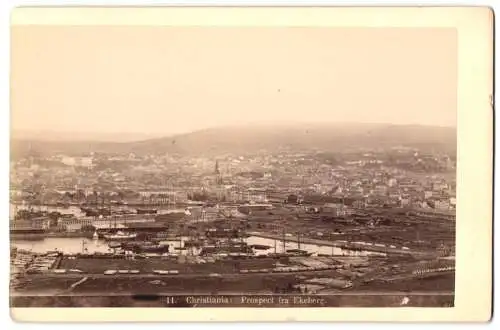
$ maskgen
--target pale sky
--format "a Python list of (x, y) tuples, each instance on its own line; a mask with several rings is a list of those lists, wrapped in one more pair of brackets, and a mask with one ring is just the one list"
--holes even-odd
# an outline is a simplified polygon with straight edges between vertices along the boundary
[(11, 113), (13, 130), (168, 134), (186, 132), (209, 127), (245, 124), (251, 122), (303, 121), (336, 122), (371, 122), (456, 126), (457, 88), (457, 37), (454, 29), (320, 28), (211, 28), (133, 27), (17, 26), (12, 28), (12, 72)]

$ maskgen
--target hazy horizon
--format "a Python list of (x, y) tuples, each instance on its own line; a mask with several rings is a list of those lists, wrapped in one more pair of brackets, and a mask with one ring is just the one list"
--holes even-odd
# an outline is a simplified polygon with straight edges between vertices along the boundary
[(11, 132), (50, 132), (73, 135), (125, 135), (152, 138), (186, 133), (208, 128), (246, 125), (259, 123), (298, 122), (339, 124), (360, 122), (371, 123), (456, 127), (457, 95), (457, 38), (454, 29), (364, 28), (213, 28), (125, 27), (17, 26), (12, 29)]
[(194, 133), (205, 130), (249, 128), (260, 128), (272, 126), (279, 128), (292, 128), (303, 125), (306, 127), (334, 126), (344, 126), (348, 125), (357, 126), (361, 126), (365, 125), (370, 126), (412, 126), (436, 128), (447, 128), (456, 130), (455, 126), (422, 125), (416, 124), (397, 124), (370, 122), (321, 122), (306, 121), (302, 122), (282, 122), (278, 123), (268, 122), (258, 122), (235, 125), (215, 126), (184, 132), (162, 133), (128, 132), (113, 133), (107, 132), (94, 132), (90, 131), (84, 132), (55, 131), (47, 130), (11, 130), (11, 139), (24, 140), (55, 141), (55, 140), (78, 141), (125, 142), (133, 142), (144, 141), (152, 139), (165, 138)]

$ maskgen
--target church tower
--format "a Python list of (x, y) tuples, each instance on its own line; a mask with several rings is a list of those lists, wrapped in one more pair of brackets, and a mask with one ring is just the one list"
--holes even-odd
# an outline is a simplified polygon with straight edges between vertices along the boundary
[(215, 165), (215, 169), (214, 173), (216, 177), (216, 183), (217, 185), (221, 185), (223, 182), (221, 173), (219, 167), (219, 163), (217, 159)]
[(218, 159), (217, 161), (216, 159), (215, 168), (215, 174), (218, 175), (220, 174), (219, 165)]

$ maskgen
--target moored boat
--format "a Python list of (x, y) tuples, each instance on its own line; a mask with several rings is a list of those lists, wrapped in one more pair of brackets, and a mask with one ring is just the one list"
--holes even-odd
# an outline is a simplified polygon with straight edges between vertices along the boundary
[(80, 207), (81, 211), (85, 213), (86, 216), (98, 217), (99, 216), (107, 216), (111, 215), (111, 210), (107, 208), (96, 208), (84, 207)]
[(313, 254), (309, 252), (304, 250), (296, 249), (290, 249), (285, 251), (287, 252), (287, 253), (295, 255), (304, 256), (309, 256)]
[(134, 239), (138, 236), (137, 235), (136, 233), (125, 233), (120, 231), (115, 234), (106, 234), (102, 236), (107, 240), (125, 240)]
[(158, 212), (158, 210), (156, 209), (149, 209), (140, 208), (136, 209), (137, 214), (157, 214)]
[(201, 240), (187, 240), (189, 241), (185, 241), (184, 244), (185, 247), (199, 247), (203, 246), (204, 242)]
[(168, 253), (169, 251), (169, 245), (149, 245), (151, 246), (145, 245), (147, 246), (140, 246), (138, 249), (141, 251), (139, 252), (150, 253), (156, 253), (161, 254)]
[(151, 242), (145, 241), (143, 242), (127, 242), (121, 243), (121, 245), (122, 249), (136, 253), (165, 253), (169, 252), (169, 245), (165, 244), (156, 244)]
[(258, 250), (267, 250), (271, 248), (271, 246), (256, 244), (252, 245), (249, 246), (252, 248)]
[(119, 248), (123, 245), (119, 242), (111, 242), (108, 244), (110, 248)]

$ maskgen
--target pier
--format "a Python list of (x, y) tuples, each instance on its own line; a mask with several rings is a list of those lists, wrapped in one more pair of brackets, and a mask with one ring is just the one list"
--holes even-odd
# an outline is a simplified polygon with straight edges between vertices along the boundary
[(335, 247), (348, 250), (360, 250), (376, 252), (389, 254), (413, 256), (434, 258), (437, 254), (433, 252), (416, 251), (399, 248), (384, 247), (366, 244), (348, 243), (321, 240), (309, 238), (300, 237), (300, 239), (296, 237), (284, 237), (280, 235), (258, 232), (249, 232), (248, 235), (281, 241), (285, 240), (289, 242), (318, 245), (321, 246), (326, 246)]

